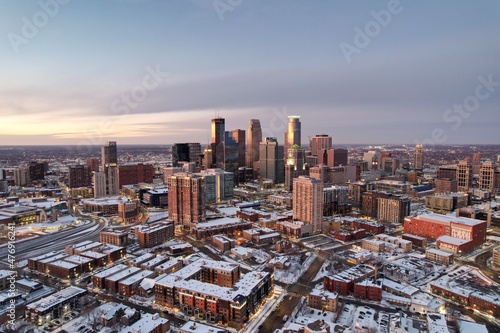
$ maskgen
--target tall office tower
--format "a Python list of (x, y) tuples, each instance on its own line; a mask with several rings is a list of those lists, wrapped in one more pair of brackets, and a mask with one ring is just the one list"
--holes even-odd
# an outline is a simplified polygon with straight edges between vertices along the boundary
[(199, 166), (200, 156), (202, 153), (201, 144), (199, 143), (187, 143), (187, 144), (189, 148), (189, 162), (195, 162), (197, 166), (198, 164)]
[(17, 186), (25, 186), (29, 184), (30, 182), (30, 177), (29, 168), (25, 167), (15, 167), (13, 171), (14, 185)]
[(91, 172), (98, 172), (99, 170), (99, 159), (94, 157), (93, 157), (86, 159), (86, 164), (89, 168)]
[(190, 162), (190, 156), (189, 145), (186, 143), (175, 143), (172, 148), (172, 165), (173, 167), (177, 167), (179, 162), (185, 161), (186, 162)]
[(44, 162), (30, 161), (28, 165), (30, 177), (30, 180), (43, 180), (47, 171), (48, 167), (48, 163)]
[(318, 156), (321, 149), (322, 150), (327, 150), (332, 148), (332, 139), (329, 135), (325, 134), (321, 134), (319, 135), (314, 136), (316, 137), (311, 138), (310, 145), (311, 154), (314, 156)]
[(414, 169), (422, 170), (424, 165), (424, 148), (422, 144), (418, 144), (415, 146), (414, 159)]
[(456, 170), (457, 190), (460, 192), (467, 192), (471, 186), (472, 182), (472, 166), (469, 160), (463, 160), (459, 162)]
[(335, 149), (331, 149), (325, 150), (320, 149), (318, 152), (318, 164), (322, 165), (326, 165), (330, 167), (340, 166), (344, 166), (348, 165), (348, 153), (347, 149), (339, 148)]
[(118, 195), (119, 193), (119, 186), (118, 171), (118, 167), (116, 166), (109, 166), (107, 169), (106, 177), (107, 191), (107, 195), (110, 196)]
[(238, 154), (239, 145), (233, 138), (230, 131), (225, 133), (224, 150), (224, 165), (223, 170), (237, 174), (238, 170), (238, 162), (239, 152)]
[(491, 192), (493, 190), (494, 186), (495, 169), (491, 161), (487, 161), (482, 163), (480, 170), (479, 179), (479, 188), (483, 190), (487, 190)]
[(71, 188), (75, 188), (89, 186), (91, 185), (92, 177), (92, 171), (89, 166), (83, 165), (69, 166), (69, 171), (68, 186)]
[(283, 146), (279, 146), (276, 137), (266, 137), (264, 141), (260, 143), (260, 174), (261, 178), (265, 179), (269, 179), (273, 180), (276, 184), (284, 182), (284, 175)]
[(201, 154), (201, 147), (200, 143), (175, 143), (172, 148), (172, 163), (173, 167), (178, 166), (179, 162), (194, 162), (199, 165), (199, 158)]
[(119, 191), (118, 181), (117, 158), (117, 146), (116, 141), (108, 141), (101, 147), (101, 157), (102, 171), (105, 175), (106, 179), (106, 195), (118, 195)]
[(169, 177), (167, 181), (169, 193), (168, 194), (168, 204), (169, 218), (173, 220), (176, 225), (181, 225), (189, 229), (199, 222), (205, 221), (205, 181), (202, 176), (188, 173), (178, 173)]
[(289, 191), (293, 191), (293, 179), (294, 179), (300, 176), (308, 176), (309, 171), (309, 167), (305, 161), (305, 150), (301, 148), (297, 145), (292, 145), (288, 150), (288, 152), (285, 167), (285, 188)]
[(101, 151), (101, 156), (102, 170), (100, 171), (105, 171), (107, 167), (112, 166), (116, 166), (117, 164), (117, 146), (116, 141), (108, 141), (102, 146)]
[(102, 172), (95, 172), (93, 175), (94, 198), (98, 198), (106, 196), (106, 175)]
[(237, 145), (237, 149), (238, 157), (237, 161), (238, 163), (238, 167), (243, 167), (245, 166), (246, 152), (246, 135), (245, 130), (237, 129), (229, 131), (229, 134), (234, 141)]
[(208, 169), (212, 168), (214, 158), (213, 154), (212, 145), (210, 144), (209, 146), (208, 144), (204, 151), (203, 163), (204, 169)]
[[(301, 129), (300, 116), (288, 116), (289, 119), (287, 132), (285, 133), (284, 150), (284, 155), (287, 153), (289, 148), (294, 145), (301, 145)], [(283, 157), (286, 158), (286, 156)]]
[(258, 163), (260, 159), (260, 149), (259, 147), (262, 140), (262, 131), (259, 119), (250, 119), (247, 132), (247, 136), (246, 141), (247, 145), (246, 152), (246, 166), (249, 168), (253, 168), (254, 170), (258, 169)]
[(212, 162), (212, 166), (225, 169), (225, 119), (219, 117), (212, 119), (211, 124), (211, 136), (212, 141), (211, 143), (213, 156), (212, 154), (213, 161)]
[(198, 174), (204, 178), (205, 184), (205, 196), (207, 204), (213, 203), (217, 203), (223, 201), (229, 200), (233, 197), (234, 179), (234, 175), (232, 172), (228, 172), (218, 168), (214, 169), (203, 170)]
[(324, 206), (323, 199), (323, 183), (319, 180), (304, 176), (300, 176), (293, 180), (293, 216), (294, 220), (299, 220), (303, 222), (312, 224), (313, 233), (321, 232), (322, 228), (321, 226)]

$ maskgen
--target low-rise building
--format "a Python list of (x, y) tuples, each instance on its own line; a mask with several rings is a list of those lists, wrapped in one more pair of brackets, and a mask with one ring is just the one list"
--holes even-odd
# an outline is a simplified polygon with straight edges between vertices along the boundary
[(446, 265), (449, 265), (453, 263), (453, 253), (443, 251), (436, 249), (427, 249), (425, 255), (427, 259)]
[(65, 314), (80, 306), (82, 298), (87, 294), (87, 290), (77, 287), (71, 286), (54, 294), (39, 300), (26, 306), (25, 315), (26, 320), (27, 320), (38, 325), (42, 325), (54, 319), (60, 318)]

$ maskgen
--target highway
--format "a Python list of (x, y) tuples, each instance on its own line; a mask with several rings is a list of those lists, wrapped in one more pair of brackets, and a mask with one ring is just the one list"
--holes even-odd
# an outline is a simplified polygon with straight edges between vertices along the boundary
[[(49, 252), (62, 250), (67, 246), (86, 240), (99, 241), (99, 237), (100, 231), (105, 227), (105, 220), (101, 218), (85, 217), (87, 219), (93, 219), (98, 221), (89, 222), (82, 226), (76, 227), (70, 227), (54, 233), (37, 237), (36, 238), (19, 241), (15, 243), (15, 253), (11, 253), (14, 257), (16, 262)], [(8, 250), (6, 245), (0, 247), (0, 268), (4, 268), (9, 269), (10, 265), (7, 261), (8, 255)]]

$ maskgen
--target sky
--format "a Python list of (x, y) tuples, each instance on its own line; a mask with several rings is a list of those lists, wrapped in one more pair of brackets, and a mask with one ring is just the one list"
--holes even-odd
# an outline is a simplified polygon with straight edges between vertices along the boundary
[(301, 115), (303, 143), (316, 134), (330, 134), (335, 144), (378, 143), (470, 144), (500, 144), (500, 1), (363, 0), (357, 1), (239, 0), (52, 0), (27, 1), (0, 0), (0, 145), (57, 144), (99, 145), (110, 139), (125, 144), (168, 144), (178, 142), (208, 142), (210, 138), (210, 119), (218, 115), (226, 119), (226, 130), (247, 128), (249, 119), (260, 118), (264, 136), (274, 136), (282, 143), (288, 115)]

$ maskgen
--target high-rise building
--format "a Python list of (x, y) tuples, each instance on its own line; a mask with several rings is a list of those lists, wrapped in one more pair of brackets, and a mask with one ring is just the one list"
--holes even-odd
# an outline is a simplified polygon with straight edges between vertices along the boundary
[(43, 180), (47, 171), (48, 171), (48, 162), (43, 162), (31, 161), (28, 165), (30, 177), (30, 180)]
[(116, 166), (118, 161), (117, 156), (117, 146), (116, 141), (108, 141), (102, 146), (101, 151), (101, 156), (102, 170), (105, 171), (107, 167), (112, 166)]
[(105, 175), (106, 185), (106, 195), (112, 196), (113, 195), (118, 195), (119, 191), (118, 179), (117, 160), (118, 162), (117, 153), (117, 146), (116, 141), (108, 141), (101, 147), (101, 155), (102, 171)]
[(459, 161), (456, 171), (457, 188), (459, 192), (467, 192), (471, 186), (472, 182), (472, 166), (470, 161), (466, 160), (461, 160), (463, 161)]
[(89, 166), (82, 165), (69, 166), (69, 171), (68, 186), (71, 188), (85, 187), (91, 185), (92, 177), (92, 172)]
[(214, 159), (212, 147), (211, 143), (210, 145), (209, 145), (205, 148), (204, 153), (203, 163), (204, 169), (208, 169), (212, 168)]
[(329, 167), (344, 166), (348, 165), (348, 153), (347, 149), (338, 148), (336, 149), (322, 149), (318, 150), (318, 164), (322, 165), (326, 165)]
[(202, 153), (201, 144), (199, 143), (187, 143), (189, 148), (189, 162), (194, 162), (198, 165), (200, 160), (200, 156)]
[(419, 170), (423, 169), (424, 163), (424, 148), (422, 144), (418, 144), (415, 146), (414, 159), (414, 169), (419, 169)]
[(205, 181), (202, 176), (194, 174), (184, 173), (177, 173), (168, 178), (167, 182), (168, 186), (168, 204), (169, 218), (173, 220), (176, 225), (181, 225), (189, 229), (199, 222), (205, 221)]
[(492, 191), (494, 187), (495, 168), (494, 167), (491, 161), (487, 161), (482, 163), (480, 170), (479, 179), (479, 188), (483, 190)]
[[(285, 133), (284, 150), (284, 155), (287, 153), (289, 148), (294, 145), (301, 145), (301, 129), (300, 116), (288, 116), (289, 121), (288, 124), (287, 132)], [(286, 156), (283, 157), (286, 158)]]
[(205, 185), (205, 195), (207, 204), (211, 203), (215, 203), (231, 199), (233, 197), (234, 179), (234, 173), (225, 171), (222, 169), (217, 168), (215, 169), (202, 170), (198, 175), (204, 177)]
[(224, 151), (224, 158), (223, 169), (229, 172), (234, 172), (232, 173), (237, 174), (238, 169), (239, 165), (238, 161), (239, 159), (239, 144), (235, 140), (230, 132), (225, 132)]
[(99, 159), (94, 157), (93, 157), (86, 159), (86, 164), (89, 168), (91, 172), (98, 172), (99, 170)]
[(246, 152), (246, 165), (248, 168), (252, 168), (255, 170), (259, 168), (256, 168), (260, 159), (260, 143), (262, 140), (262, 131), (259, 119), (250, 119), (247, 132), (247, 136), (246, 141), (247, 145)]
[(211, 124), (211, 135), (212, 143), (211, 141), (212, 151), (212, 166), (225, 169), (225, 119), (219, 117), (212, 119)]
[(177, 167), (179, 162), (192, 162), (199, 163), (199, 158), (201, 154), (201, 147), (200, 143), (175, 143), (172, 148), (172, 166)]
[(139, 164), (126, 165), (122, 165), (118, 166), (118, 184), (120, 189), (124, 185), (128, 185), (142, 183), (152, 183), (155, 173), (155, 169), (153, 165), (149, 164), (137, 163)]
[(264, 141), (260, 143), (260, 174), (261, 178), (266, 179), (270, 179), (277, 183), (284, 183), (284, 171), (283, 150), (283, 146), (279, 146), (276, 138), (272, 137), (266, 137)]
[(318, 135), (314, 136), (316, 137), (311, 138), (310, 145), (311, 154), (314, 156), (318, 156), (321, 149), (322, 150), (327, 150), (332, 148), (332, 137), (326, 134), (322, 134)]
[(190, 162), (189, 147), (187, 143), (175, 143), (172, 148), (172, 165), (173, 167), (177, 167), (179, 162), (183, 161)]
[(382, 197), (377, 199), (377, 221), (384, 223), (399, 224), (404, 222), (404, 218), (410, 214), (410, 199), (406, 196), (393, 196), (385, 198)]
[(293, 218), (312, 225), (313, 233), (321, 232), (322, 219), (324, 206), (323, 199), (323, 183), (319, 180), (304, 176), (300, 176), (293, 180)]
[(309, 170), (309, 166), (305, 162), (305, 150), (301, 148), (297, 145), (292, 145), (288, 150), (288, 152), (285, 167), (285, 188), (289, 191), (293, 191), (293, 179), (302, 176), (308, 176)]
[(246, 152), (246, 135), (245, 130), (239, 129), (234, 129), (236, 130), (231, 130), (229, 133), (230, 135), (237, 145), (238, 159), (238, 167), (242, 167), (245, 166)]
[(17, 167), (13, 169), (13, 174), (14, 182), (15, 186), (25, 186), (29, 184), (30, 182), (30, 176), (29, 169), (26, 167)]
[(94, 198), (98, 198), (106, 196), (106, 175), (102, 172), (96, 172), (93, 174), (93, 178)]

